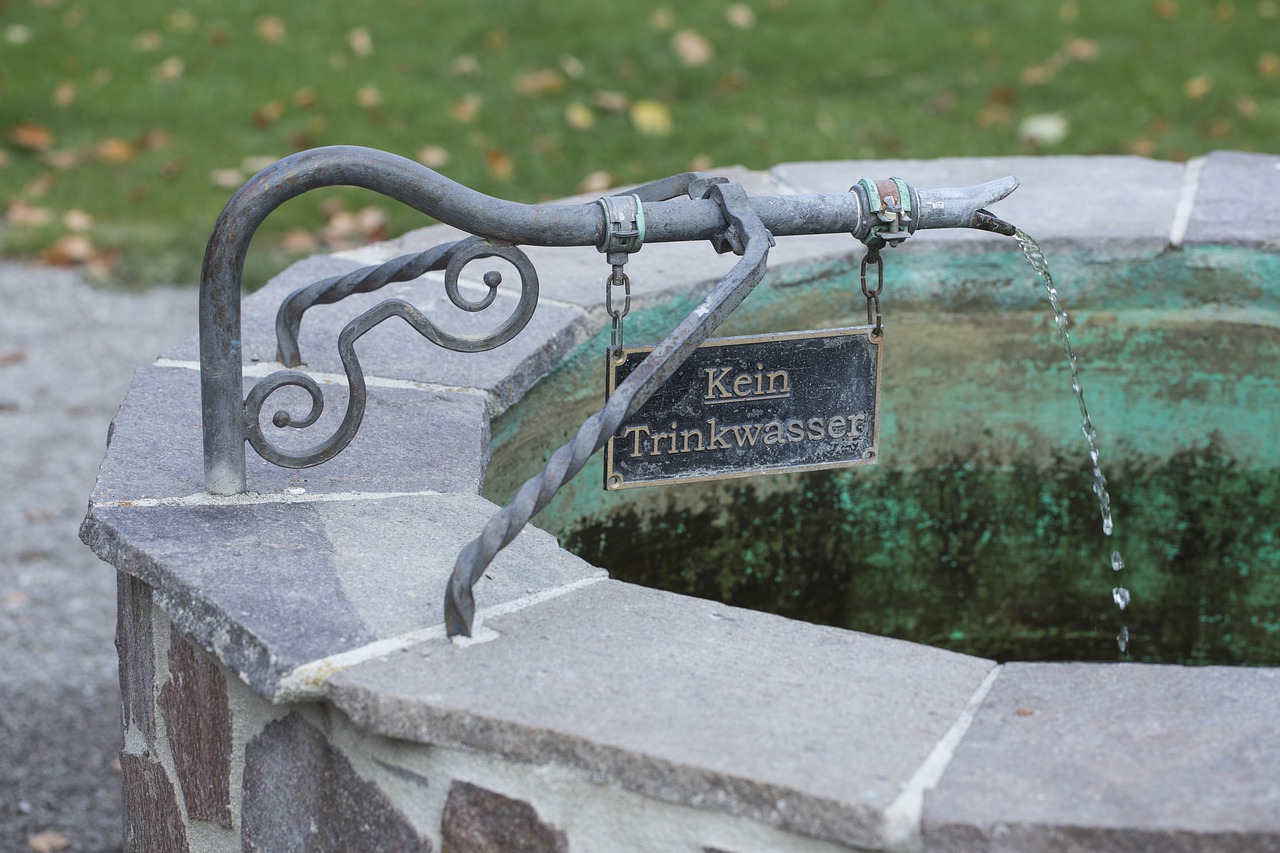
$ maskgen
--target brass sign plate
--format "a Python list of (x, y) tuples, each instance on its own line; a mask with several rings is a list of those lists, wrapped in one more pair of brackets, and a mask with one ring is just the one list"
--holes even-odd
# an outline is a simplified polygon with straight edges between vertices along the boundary
[[(667, 382), (607, 442), (605, 458), (605, 488), (611, 490), (642, 486), (856, 466), (875, 462), (878, 454), (881, 339), (870, 326), (837, 329), (727, 338), (709, 341), (695, 351)], [(608, 390), (610, 394), (643, 360), (653, 347), (626, 349), (618, 361), (608, 360)]]

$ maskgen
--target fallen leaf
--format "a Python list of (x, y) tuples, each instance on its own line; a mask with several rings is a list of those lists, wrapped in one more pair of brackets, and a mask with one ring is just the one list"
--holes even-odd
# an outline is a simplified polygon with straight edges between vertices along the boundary
[(615, 185), (615, 179), (611, 172), (604, 170), (589, 172), (579, 183), (577, 187), (577, 193), (599, 193)]
[(360, 87), (357, 91), (357, 104), (364, 109), (372, 109), (381, 105), (382, 97), (379, 88), (371, 83)]
[(184, 173), (187, 167), (187, 163), (185, 159), (181, 158), (172, 158), (162, 163), (158, 170), (160, 175), (167, 180), (172, 180)]
[(455, 121), (462, 123), (470, 123), (476, 118), (483, 103), (482, 97), (477, 93), (472, 92), (465, 95), (453, 104), (451, 114)]
[(54, 137), (51, 131), (44, 126), (36, 123), (25, 123), (12, 128), (9, 135), (10, 141), (22, 148), (32, 151), (42, 151), (46, 149), (52, 144)]
[(1258, 105), (1255, 99), (1248, 96), (1240, 96), (1236, 102), (1237, 111), (1243, 118), (1252, 118), (1256, 117), (1258, 110)]
[(21, 199), (15, 199), (9, 206), (6, 213), (5, 220), (10, 227), (31, 228), (43, 226), (52, 221), (53, 213), (50, 209), (31, 205)]
[(454, 59), (451, 65), (451, 70), (454, 75), (464, 77), (473, 75), (479, 71), (480, 67), (478, 59), (472, 54), (467, 53), (460, 55)]
[(725, 19), (730, 26), (739, 29), (749, 29), (756, 24), (756, 18), (752, 8), (744, 3), (734, 3), (725, 8)]
[(1060, 6), (1058, 14), (1061, 21), (1065, 23), (1073, 23), (1079, 18), (1079, 8), (1077, 2), (1065, 2)]
[(147, 151), (163, 149), (168, 147), (172, 141), (172, 137), (168, 132), (158, 129), (152, 129), (145, 132), (138, 138), (137, 146), (140, 150)]
[(65, 81), (56, 86), (53, 99), (56, 106), (63, 109), (70, 107), (76, 100), (78, 93), (78, 88), (73, 82)]
[(1156, 0), (1151, 7), (1152, 13), (1157, 17), (1166, 20), (1171, 20), (1179, 15), (1179, 8), (1178, 3), (1173, 0)]
[(989, 128), (998, 125), (1006, 124), (1012, 121), (1012, 111), (1010, 107), (1004, 104), (994, 103), (986, 106), (975, 115), (974, 120), (975, 125), (983, 129)]
[(1093, 61), (1097, 59), (1100, 53), (1100, 48), (1097, 41), (1084, 38), (1070, 38), (1064, 45), (1065, 52), (1070, 58), (1080, 61)]
[(4, 366), (18, 364), (24, 362), (27, 357), (25, 350), (19, 349), (15, 349), (0, 353), (0, 366)]
[(928, 111), (934, 113), (947, 113), (952, 111), (956, 105), (956, 98), (953, 92), (942, 92), (937, 95), (929, 102)]
[(258, 19), (255, 26), (258, 37), (267, 43), (278, 43), (286, 36), (286, 26), (281, 18), (274, 16), (267, 16)]
[(347, 42), (353, 54), (361, 58), (369, 56), (372, 52), (373, 48), (373, 44), (371, 35), (368, 29), (362, 26), (358, 26), (349, 32), (347, 38)]
[(316, 250), (319, 246), (317, 239), (305, 229), (299, 228), (294, 228), (282, 235), (280, 242), (280, 246), (283, 251), (293, 254), (312, 252)]
[(698, 66), (709, 62), (714, 56), (714, 49), (709, 41), (699, 33), (690, 29), (683, 29), (674, 34), (671, 40), (671, 47), (681, 63), (687, 66)]
[(501, 29), (489, 31), (486, 36), (486, 45), (491, 52), (498, 52), (504, 50), (508, 42), (508, 35), (506, 31)]
[(1268, 78), (1275, 76), (1280, 70), (1280, 56), (1271, 52), (1264, 52), (1258, 58), (1256, 65), (1256, 71), (1259, 77)]
[(566, 55), (560, 59), (560, 68), (568, 78), (575, 80), (580, 79), (585, 75), (586, 71), (584, 63), (576, 57), (571, 55)]
[(673, 123), (669, 108), (662, 102), (647, 99), (637, 101), (631, 106), (629, 114), (631, 123), (634, 129), (642, 135), (655, 136), (667, 135), (672, 131)]
[(1208, 75), (1198, 75), (1189, 79), (1185, 85), (1184, 90), (1185, 96), (1190, 100), (1199, 100), (1209, 93), (1213, 88), (1213, 79)]
[(595, 115), (591, 108), (581, 102), (573, 101), (565, 108), (565, 122), (575, 130), (586, 130), (593, 126), (595, 119)]
[(70, 847), (70, 840), (64, 833), (48, 830), (28, 837), (27, 842), (29, 848), (36, 853), (55, 853)]
[(739, 91), (743, 89), (747, 80), (746, 72), (741, 69), (733, 69), (718, 80), (713, 86), (711, 90), (713, 95), (720, 96), (731, 94)]
[(273, 100), (264, 104), (254, 111), (252, 118), (254, 125), (260, 129), (267, 129), (284, 115), (285, 109), (283, 103), (278, 100)]
[(89, 261), (94, 255), (94, 248), (90, 239), (85, 234), (68, 234), (60, 238), (52, 245), (41, 253), (41, 258), (50, 265), (66, 267), (75, 266)]
[(1015, 712), (1018, 717), (1030, 717), (1035, 715), (1035, 710), (1029, 707), (1022, 706), (1024, 707), (1018, 707)]
[(197, 21), (194, 15), (186, 10), (179, 9), (171, 12), (166, 15), (165, 21), (167, 26), (171, 29), (179, 32), (188, 33), (194, 32), (197, 27)]
[(673, 13), (669, 8), (664, 7), (660, 7), (651, 12), (648, 23), (651, 29), (661, 32), (669, 29), (674, 25), (675, 17)]
[(1151, 157), (1157, 152), (1157, 145), (1154, 140), (1147, 138), (1141, 138), (1130, 141), (1127, 146), (1128, 152), (1136, 156)]
[(153, 72), (153, 76), (156, 81), (162, 83), (171, 82), (181, 77), (185, 70), (185, 64), (183, 60), (176, 56), (171, 56), (162, 61)]
[(159, 33), (153, 30), (148, 29), (140, 31), (136, 34), (133, 40), (133, 46), (136, 51), (141, 52), (150, 52), (158, 49), (161, 43), (161, 37)]
[(502, 150), (491, 148), (486, 153), (486, 161), (490, 176), (496, 180), (507, 180), (514, 174), (514, 162), (510, 156)]
[(255, 174), (271, 166), (279, 160), (279, 158), (271, 155), (251, 155), (243, 158), (240, 165), (240, 169), (243, 173), (251, 175)]
[(57, 170), (64, 171), (81, 165), (89, 157), (86, 151), (69, 149), (63, 150), (48, 151), (41, 155), (41, 161)]
[(612, 112), (625, 112), (629, 107), (630, 102), (628, 96), (620, 92), (604, 90), (600, 90), (593, 93), (592, 103), (597, 108)]
[(306, 86), (295, 91), (293, 98), (294, 105), (302, 109), (310, 109), (316, 107), (320, 101), (317, 92), (312, 88)]
[(101, 161), (110, 164), (119, 164), (130, 161), (136, 157), (137, 151), (133, 144), (126, 140), (114, 137), (110, 137), (99, 142), (94, 147), (95, 156)]
[(8, 166), (10, 161), (9, 156), (7, 151), (1, 148), (0, 149), (0, 169), (6, 168)]
[(515, 88), (519, 93), (529, 95), (539, 95), (557, 93), (565, 88), (565, 78), (560, 72), (553, 69), (538, 69), (522, 74), (516, 78)]
[(43, 198), (51, 190), (55, 183), (54, 175), (46, 172), (38, 175), (28, 182), (24, 187), (22, 191), (23, 197), (29, 199), (36, 199)]
[[(16, 609), (23, 606), (29, 602), (29, 595), (21, 590), (7, 590), (3, 596), (4, 602), (7, 607)], [(4, 356), (0, 354), (0, 365), (7, 363), (2, 360)]]
[(5, 30), (5, 39), (8, 43), (16, 45), (24, 44), (30, 41), (32, 36), (32, 32), (30, 28), (21, 24), (11, 24)]
[(448, 151), (442, 147), (438, 146), (425, 146), (417, 151), (416, 157), (419, 162), (429, 168), (436, 169), (443, 167), (449, 162), (450, 156)]
[(1230, 119), (1220, 117), (1212, 120), (1209, 124), (1207, 132), (1211, 138), (1221, 139), (1229, 137), (1233, 128)]
[(712, 159), (709, 155), (703, 154), (694, 157), (689, 164), (689, 170), (694, 171), (707, 171), (711, 169), (713, 163)]
[(1066, 117), (1060, 113), (1045, 113), (1028, 116), (1019, 125), (1019, 136), (1023, 141), (1036, 146), (1050, 146), (1061, 142), (1067, 135), (1069, 123)]
[(86, 212), (79, 209), (72, 209), (65, 212), (63, 216), (63, 225), (69, 230), (75, 232), (84, 232), (90, 230), (93, 226), (93, 218)]
[(1234, 17), (1235, 10), (1233, 4), (1227, 0), (1219, 0), (1215, 7), (1215, 18), (1221, 23), (1226, 23)]
[(1280, 12), (1280, 5), (1273, 0), (1261, 0), (1257, 5), (1257, 13), (1259, 17), (1267, 19), (1275, 18)]
[(212, 185), (219, 188), (228, 189), (235, 189), (240, 187), (245, 182), (246, 177), (240, 170), (236, 169), (225, 168), (213, 170), (209, 174), (209, 178)]

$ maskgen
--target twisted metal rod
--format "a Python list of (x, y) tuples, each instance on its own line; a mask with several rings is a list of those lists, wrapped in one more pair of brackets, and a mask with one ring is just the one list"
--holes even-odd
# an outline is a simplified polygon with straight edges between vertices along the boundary
[(473, 588), (497, 553), (514, 539), (533, 516), (546, 506), (559, 489), (581, 470), (592, 455), (603, 446), (629, 416), (643, 405), (759, 283), (765, 273), (769, 249), (774, 239), (752, 207), (742, 187), (731, 184), (711, 184), (706, 195), (720, 204), (729, 225), (716, 242), (737, 249), (742, 258), (687, 317), (673, 330), (615, 390), (603, 408), (585, 421), (572, 440), (554, 453), (540, 473), (524, 483), (511, 503), (492, 517), (478, 537), (466, 545), (457, 558), (445, 596), (445, 619), (448, 636), (471, 635), (475, 612)]

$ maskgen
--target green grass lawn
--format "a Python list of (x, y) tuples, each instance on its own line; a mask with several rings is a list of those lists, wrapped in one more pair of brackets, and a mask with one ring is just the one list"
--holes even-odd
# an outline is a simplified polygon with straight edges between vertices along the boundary
[[(1273, 151), (1280, 147), (1280, 13), (1276, 0), (1121, 2), (875, 2), (788, 0), (642, 5), (577, 1), (440, 3), (429, 0), (322, 0), (288, 4), (243, 0), (0, 0), (0, 254), (85, 264), (92, 275), (124, 284), (194, 281), (212, 221), (235, 187), (263, 164), (305, 147), (342, 143), (369, 145), (420, 159), (466, 185), (505, 198), (534, 201), (709, 165), (767, 166), (786, 160), (966, 155), (1134, 153), (1177, 161), (1220, 148)], [(269, 220), (251, 257), (250, 284), (295, 255), (397, 233), (424, 223), (420, 215), (371, 194), (329, 190), (291, 202)]]

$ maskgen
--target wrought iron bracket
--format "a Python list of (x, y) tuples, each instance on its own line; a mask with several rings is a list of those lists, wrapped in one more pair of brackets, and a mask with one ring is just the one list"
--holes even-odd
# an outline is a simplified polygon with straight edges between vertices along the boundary
[[(610, 437), (627, 416), (651, 396), (762, 279), (774, 237), (846, 232), (874, 248), (924, 228), (969, 227), (1005, 233), (1006, 225), (982, 208), (1008, 195), (1018, 183), (1011, 177), (968, 188), (921, 190), (895, 178), (896, 199), (886, 207), (882, 193), (875, 208), (864, 182), (841, 194), (749, 197), (740, 186), (698, 173), (684, 173), (635, 188), (632, 193), (582, 205), (522, 205), (477, 193), (405, 158), (368, 148), (340, 146), (300, 152), (261, 171), (231, 197), (215, 225), (205, 253), (200, 290), (200, 360), (206, 490), (221, 495), (246, 492), (245, 444), (276, 465), (305, 468), (331, 459), (349, 444), (361, 424), (365, 407), (365, 381), (354, 345), (365, 333), (386, 320), (399, 318), (437, 346), (475, 353), (502, 345), (519, 333), (533, 315), (539, 297), (537, 272), (520, 246), (594, 246), (620, 262), (646, 243), (709, 240), (717, 252), (733, 252), (742, 258), (699, 304), (616, 390), (602, 409), (586, 421), (576, 434), (459, 555), (446, 593), (445, 616), (449, 635), (470, 634), (474, 617), (473, 586), (491, 560)], [(475, 236), (318, 282), (293, 292), (282, 302), (276, 321), (278, 357), (283, 366), (244, 395), (241, 335), (241, 284), (248, 247), (261, 222), (281, 204), (310, 190), (337, 185), (363, 187), (396, 200)], [(310, 398), (310, 410), (299, 416), (281, 410), (271, 416), (274, 427), (303, 429), (315, 425), (325, 405), (319, 385), (302, 370), (298, 334), (306, 310), (443, 269), (447, 298), (463, 311), (482, 311), (494, 304), (501, 276), (491, 270), (482, 277), (490, 292), (472, 301), (458, 288), (464, 266), (484, 258), (499, 258), (513, 265), (520, 277), (520, 296), (511, 314), (486, 336), (453, 335), (438, 328), (414, 306), (401, 299), (386, 299), (349, 322), (339, 335), (338, 350), (349, 384), (348, 407), (336, 432), (303, 451), (273, 445), (260, 425), (270, 395), (287, 385), (301, 388)]]

